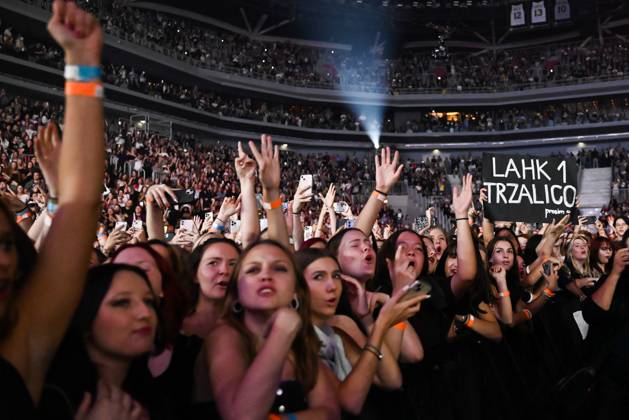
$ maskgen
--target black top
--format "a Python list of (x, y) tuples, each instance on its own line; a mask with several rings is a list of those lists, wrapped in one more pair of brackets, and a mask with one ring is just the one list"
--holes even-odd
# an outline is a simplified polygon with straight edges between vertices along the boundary
[(16, 419), (34, 419), (34, 404), (30, 394), (20, 374), (11, 363), (0, 356), (0, 408), (2, 415), (2, 419), (11, 420)]
[(270, 413), (280, 415), (298, 412), (299, 411), (307, 410), (308, 406), (307, 397), (302, 384), (294, 380), (289, 381), (284, 381), (280, 383), (276, 392), (276, 397), (272, 407)]

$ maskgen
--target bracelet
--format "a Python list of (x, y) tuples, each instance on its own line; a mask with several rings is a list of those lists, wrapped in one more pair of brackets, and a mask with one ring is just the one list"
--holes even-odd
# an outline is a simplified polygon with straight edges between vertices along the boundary
[(383, 359), (383, 355), (380, 351), (380, 350), (376, 348), (376, 347), (369, 344), (367, 344), (363, 347), (363, 351), (367, 351), (370, 352), (375, 355), (378, 359), (378, 360), (382, 360)]
[(396, 324), (393, 326), (395, 329), (403, 331), (404, 330), (408, 327), (407, 326), (405, 322), (401, 322), (397, 324)]
[(29, 208), (27, 207), (26, 207), (20, 211), (16, 213), (16, 223), (20, 224), (19, 223), (27, 219), (32, 218), (32, 214)]
[(523, 309), (522, 312), (527, 319), (527, 320), (531, 320), (533, 317), (533, 315), (531, 311), (527, 309)]
[(104, 94), (104, 90), (102, 84), (98, 82), (79, 82), (67, 81), (65, 84), (65, 96), (82, 96), (98, 98), (103, 98)]
[(372, 193), (372, 196), (376, 198), (378, 200), (384, 203), (387, 199), (387, 195), (383, 194), (376, 190), (375, 189)]
[(53, 197), (49, 197), (47, 202), (47, 206), (46, 207), (49, 215), (52, 216), (54, 215), (58, 208), (58, 204), (57, 199)]
[(225, 226), (217, 223), (216, 222), (212, 224), (212, 229), (214, 229), (222, 233), (225, 231)]
[(388, 195), (388, 193), (383, 192), (377, 189), (374, 190), (374, 191), (380, 194), (385, 196), (386, 198)]
[(219, 222), (220, 222), (220, 224), (224, 226), (225, 224), (225, 222), (217, 216), (215, 219), (214, 223)]
[(101, 77), (101, 68), (99, 67), (75, 65), (65, 65), (64, 72), (64, 76), (66, 80), (76, 81), (81, 82), (87, 82), (95, 80), (99, 80)]
[(468, 217), (463, 217), (461, 218), (457, 218), (454, 220), (459, 221), (467, 221), (469, 220)]
[(508, 290), (504, 292), (500, 292), (496, 295), (500, 298), (509, 297), (511, 295), (509, 290)]
[(549, 288), (544, 288), (543, 292), (544, 296), (548, 299), (550, 299), (555, 296), (555, 293)]
[(294, 215), (301, 215), (301, 211), (299, 212), (292, 212), (292, 211), (290, 212)]
[(471, 314), (469, 314), (467, 318), (464, 323), (464, 324), (467, 328), (471, 329), (474, 324), (475, 320), (475, 317)]
[(279, 198), (271, 202), (269, 202), (261, 201), (263, 208), (267, 210), (277, 209), (277, 208), (281, 207), (282, 203), (282, 200)]

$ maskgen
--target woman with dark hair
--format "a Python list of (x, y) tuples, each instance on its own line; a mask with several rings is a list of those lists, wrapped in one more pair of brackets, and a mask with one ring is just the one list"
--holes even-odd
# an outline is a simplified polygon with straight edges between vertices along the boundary
[(240, 249), (232, 240), (221, 238), (212, 238), (198, 246), (190, 256), (189, 263), (194, 275), (190, 288), (193, 306), (189, 314), (184, 320), (176, 346), (178, 351), (174, 352), (177, 360), (173, 360), (173, 369), (180, 374), (175, 380), (179, 391), (180, 418), (217, 418), (208, 376), (207, 359), (203, 344), (204, 340), (212, 331), (222, 314), (224, 301), (231, 276), (240, 254)]
[[(0, 401), (3, 417), (29, 419), (34, 416), (34, 407), (38, 404), (46, 372), (80, 299), (89, 260), (98, 213), (104, 168), (103, 114), (101, 98), (77, 95), (69, 92), (66, 96), (63, 140), (57, 160), (54, 165), (59, 187), (59, 197), (48, 197), (48, 205), (56, 209), (50, 229), (37, 260), (32, 246), (15, 221), (15, 216), (0, 205), (0, 235), (3, 245), (0, 249), (0, 265), (3, 269), (0, 284)], [(48, 30), (64, 51), (66, 64), (99, 67), (102, 47), (102, 32), (96, 19), (73, 4), (55, 0)], [(37, 140), (38, 146), (51, 137), (53, 125), (39, 128)]]
[(318, 358), (319, 343), (311, 323), (308, 286), (295, 264), (293, 257), (282, 245), (274, 241), (264, 240), (253, 243), (244, 251), (232, 275), (224, 305), (223, 318), (207, 339), (209, 346), (208, 359), (210, 383), (222, 419), (263, 418), (270, 416), (316, 416), (320, 418), (339, 418), (339, 410), (330, 379)]
[(401, 376), (396, 359), (384, 342), (385, 334), (390, 328), (418, 312), (420, 301), (427, 299), (428, 295), (417, 295), (407, 300), (401, 300), (408, 288), (403, 288), (383, 305), (369, 335), (365, 335), (360, 328), (351, 318), (341, 315), (336, 315), (336, 309), (341, 295), (343, 275), (335, 258), (325, 251), (312, 249), (299, 252), (296, 256), (297, 261), (309, 286), (313, 325), (322, 345), (319, 355), (335, 375), (340, 403), (345, 412), (358, 416), (362, 410), (372, 383), (380, 386), (385, 389), (396, 389), (402, 387)]
[(604, 275), (609, 274), (614, 260), (615, 251), (612, 243), (607, 237), (597, 237), (592, 240), (590, 247), (590, 268), (592, 276), (598, 276), (599, 278)]
[(107, 264), (92, 268), (89, 272), (84, 293), (48, 374), (40, 411), (41, 417), (53, 419), (73, 419), (78, 407), (87, 392), (94, 396), (99, 379), (109, 386), (118, 388), (129, 394), (134, 401), (135, 407), (131, 410), (140, 413), (143, 409), (153, 418), (165, 418), (161, 399), (155, 388), (147, 365), (148, 355), (155, 347), (158, 318), (156, 310), (157, 299), (151, 288), (149, 280), (144, 271), (133, 266), (121, 264)]
[(167, 347), (175, 341), (182, 323), (188, 311), (188, 297), (183, 288), (176, 279), (168, 263), (149, 245), (145, 243), (138, 244), (125, 245), (118, 249), (111, 257), (111, 262), (133, 265), (145, 271), (151, 283), (151, 287), (160, 300), (159, 308), (160, 316), (163, 321), (164, 340)]

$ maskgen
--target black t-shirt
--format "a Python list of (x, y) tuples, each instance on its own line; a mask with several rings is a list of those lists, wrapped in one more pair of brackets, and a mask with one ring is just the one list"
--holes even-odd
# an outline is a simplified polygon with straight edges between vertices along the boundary
[(1, 418), (5, 420), (13, 420), (34, 419), (34, 404), (30, 394), (21, 376), (14, 366), (2, 357), (0, 357), (0, 408)]

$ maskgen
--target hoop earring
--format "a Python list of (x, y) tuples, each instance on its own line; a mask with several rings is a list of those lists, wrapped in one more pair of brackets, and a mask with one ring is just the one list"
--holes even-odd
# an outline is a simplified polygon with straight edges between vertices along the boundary
[(298, 296), (294, 296), (291, 301), (290, 305), (292, 309), (297, 310), (299, 309), (300, 305), (300, 303), (297, 297)]
[(232, 309), (233, 313), (238, 314), (242, 312), (243, 310), (243, 308), (241, 304), (236, 300), (232, 305)]

